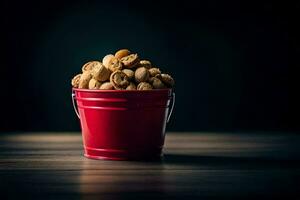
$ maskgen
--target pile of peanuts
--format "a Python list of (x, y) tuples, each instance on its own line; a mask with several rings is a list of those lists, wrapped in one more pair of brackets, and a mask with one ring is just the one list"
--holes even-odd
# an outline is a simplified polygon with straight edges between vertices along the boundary
[(81, 74), (77, 74), (72, 80), (71, 83), (74, 88), (89, 89), (114, 90), (144, 90), (159, 89), (172, 88), (174, 85), (174, 79), (170, 75), (161, 73), (160, 69), (152, 66), (151, 62), (147, 60), (140, 60), (137, 54), (133, 54), (127, 49), (121, 49), (115, 53), (115, 55), (110, 54), (105, 56), (102, 60), (102, 64), (100, 61), (91, 61), (83, 65)]

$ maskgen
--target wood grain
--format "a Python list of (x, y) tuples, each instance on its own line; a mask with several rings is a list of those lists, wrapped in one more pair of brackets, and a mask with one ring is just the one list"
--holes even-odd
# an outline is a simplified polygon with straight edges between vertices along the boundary
[(234, 198), (243, 199), (263, 198), (267, 199), (299, 197), (300, 159), (300, 135), (287, 133), (182, 133), (167, 133), (164, 158), (160, 161), (113, 161), (91, 160), (83, 157), (82, 144), (80, 133), (5, 133), (0, 135), (0, 181), (1, 199), (135, 199), (230, 199)]

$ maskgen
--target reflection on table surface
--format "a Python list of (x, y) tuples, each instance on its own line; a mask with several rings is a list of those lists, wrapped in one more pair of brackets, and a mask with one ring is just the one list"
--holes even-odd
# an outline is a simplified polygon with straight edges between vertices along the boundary
[(167, 133), (164, 159), (156, 161), (108, 161), (87, 159), (82, 156), (81, 134), (77, 133), (21, 133), (19, 134), (0, 134), (0, 188), (4, 197), (30, 199), (34, 197), (45, 199), (153, 199), (230, 198), (254, 198), (261, 197), (266, 198), (291, 197), (299, 194), (298, 190), (300, 170), (300, 136), (295, 134), (265, 133)]

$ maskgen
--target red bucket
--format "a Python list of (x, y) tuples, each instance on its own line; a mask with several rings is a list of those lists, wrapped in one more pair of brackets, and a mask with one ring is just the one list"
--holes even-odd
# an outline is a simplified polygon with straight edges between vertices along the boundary
[[(83, 139), (84, 151), (84, 155), (89, 158), (96, 159), (124, 160), (135, 159), (159, 158), (162, 154), (162, 149), (164, 144), (166, 124), (170, 117), (175, 103), (175, 95), (171, 89), (151, 90), (139, 91), (141, 90), (97, 90), (77, 89), (73, 88), (72, 97), (75, 111), (80, 120)], [(172, 99), (172, 106), (169, 113), (169, 106)], [(78, 111), (76, 110), (75, 101), (76, 100)]]

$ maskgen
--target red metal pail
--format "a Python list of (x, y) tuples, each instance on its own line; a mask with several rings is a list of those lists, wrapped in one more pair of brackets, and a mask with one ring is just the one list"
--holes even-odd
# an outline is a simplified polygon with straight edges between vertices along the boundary
[[(89, 158), (98, 159), (123, 160), (155, 158), (162, 156), (162, 149), (164, 144), (166, 124), (172, 112), (175, 101), (175, 95), (171, 89), (151, 90), (139, 91), (141, 90), (99, 90), (77, 89), (73, 88), (72, 96), (73, 100), (73, 104), (77, 115), (79, 117), (81, 126), (85, 156)], [(169, 107), (171, 100), (173, 103), (169, 112)], [(75, 101), (76, 100), (78, 111), (76, 110)]]

